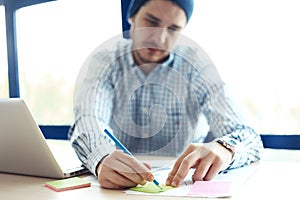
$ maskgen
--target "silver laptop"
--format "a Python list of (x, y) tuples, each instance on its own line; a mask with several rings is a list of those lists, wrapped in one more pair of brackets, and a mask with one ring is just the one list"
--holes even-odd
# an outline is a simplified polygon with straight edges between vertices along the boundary
[(5, 99), (0, 99), (0, 172), (19, 174), (43, 177), (60, 178), (65, 178), (78, 175), (89, 171), (83, 167), (74, 150), (73, 150), (69, 141), (57, 140), (46, 140), (28, 108), (23, 100), (19, 98), (7, 98)]

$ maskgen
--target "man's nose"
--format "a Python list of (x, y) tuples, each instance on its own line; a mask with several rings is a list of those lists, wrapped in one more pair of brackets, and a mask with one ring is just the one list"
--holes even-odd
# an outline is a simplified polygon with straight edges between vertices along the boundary
[(154, 36), (155, 41), (159, 44), (165, 44), (167, 41), (168, 36), (168, 32), (167, 28), (155, 28), (153, 38)]

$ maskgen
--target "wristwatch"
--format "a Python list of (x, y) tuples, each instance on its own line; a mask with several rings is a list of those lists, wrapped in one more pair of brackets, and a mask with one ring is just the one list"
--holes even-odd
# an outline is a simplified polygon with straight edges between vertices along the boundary
[(217, 139), (216, 142), (220, 144), (227, 149), (232, 152), (233, 155), (235, 153), (235, 149), (234, 144), (237, 144), (233, 141), (230, 143), (226, 141), (223, 139)]

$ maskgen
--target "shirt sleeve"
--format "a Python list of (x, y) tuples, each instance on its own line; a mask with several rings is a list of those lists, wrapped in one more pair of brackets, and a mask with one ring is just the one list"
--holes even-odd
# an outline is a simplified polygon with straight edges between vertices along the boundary
[(232, 161), (228, 168), (229, 169), (241, 167), (245, 166), (253, 162), (260, 160), (261, 158), (262, 153), (263, 149), (263, 145), (260, 137), (252, 128), (243, 126), (238, 126), (233, 132), (222, 137), (223, 140), (234, 146), (235, 150), (234, 156)]
[(235, 147), (235, 154), (229, 168), (235, 168), (247, 165), (260, 159), (263, 151), (263, 144), (260, 136), (246, 121), (242, 116), (230, 97), (223, 82), (220, 78), (213, 64), (211, 64), (206, 66), (204, 70), (202, 70), (200, 75), (196, 79), (194, 85), (196, 95), (197, 93), (200, 110), (206, 118), (209, 126), (209, 135), (212, 139), (221, 138), (230, 144)]
[(242, 167), (249, 164), (260, 160), (263, 150), (263, 144), (260, 136), (243, 117), (238, 108), (229, 96), (228, 92), (224, 86), (220, 90), (225, 94), (215, 97), (219, 99), (216, 104), (211, 112), (211, 118), (218, 119), (213, 122), (211, 122), (212, 126), (210, 131), (214, 132), (215, 138), (220, 138), (232, 145), (235, 149), (234, 158), (228, 168), (233, 168)]
[(96, 168), (100, 160), (115, 150), (115, 146), (108, 137), (104, 134), (103, 130), (107, 129), (111, 131), (108, 126), (112, 111), (113, 91), (110, 79), (110, 68), (109, 64), (110, 62), (101, 56), (96, 54), (87, 61), (83, 67), (83, 72), (77, 80), (81, 79), (80, 83), (76, 83), (81, 87), (75, 91), (74, 112), (75, 122), (73, 131), (70, 135), (70, 140), (74, 149), (82, 163), (96, 176)]

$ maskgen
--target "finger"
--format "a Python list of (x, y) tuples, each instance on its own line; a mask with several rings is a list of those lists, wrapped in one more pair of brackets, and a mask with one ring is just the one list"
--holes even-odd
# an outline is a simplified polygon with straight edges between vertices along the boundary
[(166, 180), (166, 185), (171, 185), (174, 178), (181, 164), (181, 160), (178, 159), (175, 163), (172, 169), (168, 175), (167, 179)]
[[(136, 184), (140, 184), (142, 185), (146, 183), (144, 178), (132, 168), (131, 167), (126, 164), (128, 163), (123, 163), (121, 160), (120, 163), (118, 165), (120, 170), (119, 170), (115, 172), (121, 175), (125, 178)], [(119, 180), (122, 181), (122, 179)], [(122, 183), (121, 185), (123, 185)]]
[(106, 166), (107, 165), (103, 165), (102, 168), (101, 172), (98, 177), (98, 180), (101, 186), (105, 188), (117, 189), (120, 188), (129, 187), (137, 185), (137, 183), (136, 183), (130, 179), (127, 178), (120, 174), (116, 171), (111, 168)]
[(219, 173), (220, 170), (221, 172), (222, 162), (219, 160), (215, 160), (214, 162), (209, 169), (207, 173), (204, 177), (205, 182), (206, 181), (211, 180)]
[[(124, 188), (124, 184), (125, 185), (132, 185), (131, 181), (125, 180), (121, 177), (118, 177), (122, 175), (120, 175), (112, 169), (107, 167), (104, 164), (101, 173), (98, 177), (98, 182), (99, 182), (101, 187), (106, 188), (113, 189), (117, 189)], [(121, 185), (119, 184), (120, 182), (121, 184)], [(122, 184), (123, 186), (121, 186)]]
[(191, 167), (195, 165), (195, 164), (199, 158), (197, 152), (195, 151), (191, 153), (182, 160), (180, 167), (179, 167), (177, 172), (174, 176), (173, 181), (172, 179), (171, 185), (175, 187), (179, 185), (184, 179), (188, 173)]
[(140, 183), (137, 183), (135, 182), (129, 178), (124, 176), (121, 174), (117, 172), (116, 172), (111, 175), (112, 176), (107, 177), (107, 181), (108, 180), (117, 185), (118, 185), (123, 188), (132, 187)]
[(193, 148), (191, 144), (179, 157), (176, 161), (171, 171), (168, 175), (168, 177), (166, 181), (166, 185), (171, 185), (174, 178), (178, 171), (178, 170), (180, 167), (182, 163), (182, 162), (186, 157), (188, 155), (193, 151)]
[(125, 156), (121, 156), (117, 158), (119, 161), (125, 164), (130, 168), (130, 172), (134, 172), (138, 174), (141, 178), (142, 180), (153, 181), (154, 177), (151, 171), (143, 164), (139, 161), (133, 157), (129, 156), (130, 155), (125, 154)]
[(150, 164), (146, 163), (143, 162), (143, 163), (150, 171), (152, 168)]
[[(101, 177), (103, 178), (107, 178), (109, 177), (111, 181), (117, 184), (119, 184), (120, 183), (111, 178), (118, 178), (114, 176), (111, 176), (117, 173), (121, 175), (130, 181), (136, 184), (145, 184), (145, 183), (144, 179), (131, 168), (128, 164), (128, 159), (132, 159), (126, 154), (125, 154), (121, 151), (115, 151), (109, 156), (103, 160), (102, 164)], [(125, 183), (127, 182), (122, 179), (118, 181), (122, 181), (122, 185), (128, 185)], [(124, 158), (121, 160), (127, 161), (127, 163), (119, 160), (121, 159), (119, 158)], [(128, 158), (127, 160), (125, 159)]]
[(119, 180), (120, 182), (118, 183), (115, 182), (115, 180), (105, 179), (106, 180), (102, 180), (100, 184), (101, 187), (108, 189), (122, 189), (135, 186), (137, 185), (133, 183), (129, 184), (129, 182), (125, 183), (127, 184), (122, 184), (121, 182), (119, 178)]
[(205, 176), (207, 172), (212, 164), (213, 160), (210, 156), (207, 156), (200, 160), (200, 161), (192, 177), (192, 180), (195, 181), (199, 181), (203, 180), (203, 179)]
[(111, 189), (121, 189), (122, 187), (106, 179), (106, 180), (101, 181), (99, 180), (100, 185), (102, 188)]

